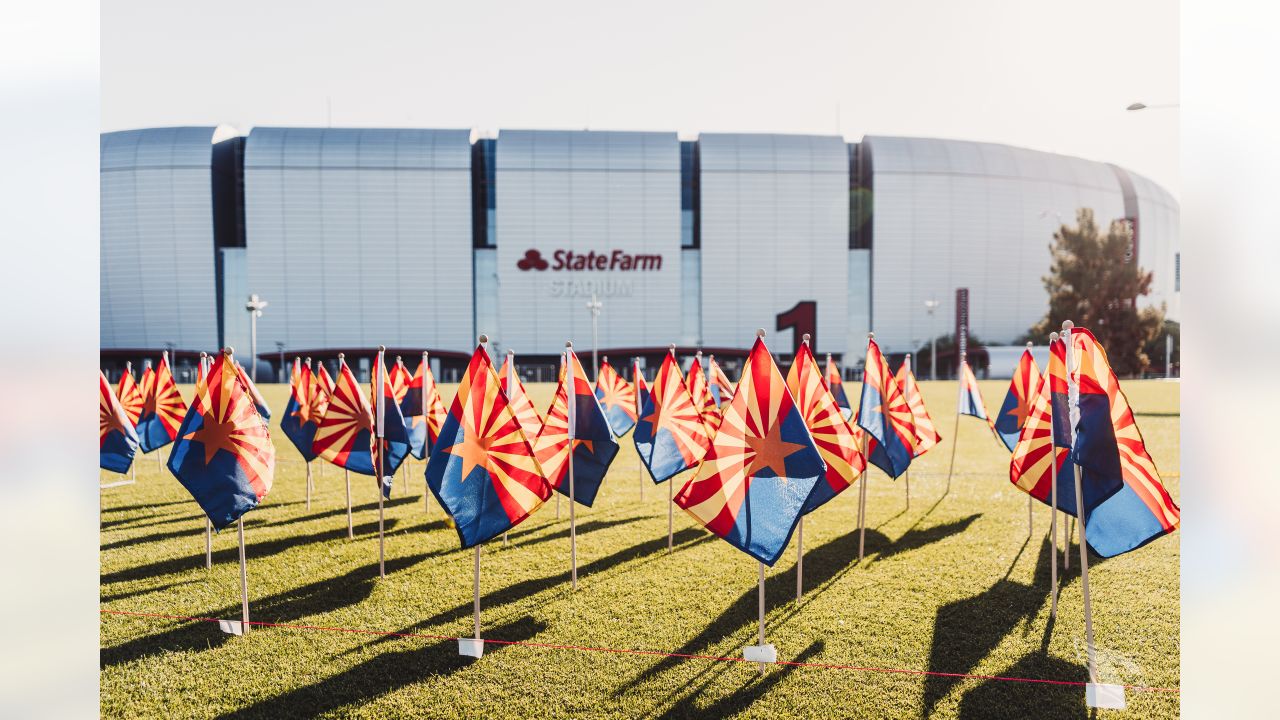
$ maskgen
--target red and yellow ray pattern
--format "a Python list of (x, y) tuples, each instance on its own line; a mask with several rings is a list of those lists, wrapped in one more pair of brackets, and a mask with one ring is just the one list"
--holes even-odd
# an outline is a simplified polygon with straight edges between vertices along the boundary
[(687, 380), (689, 393), (692, 399), (709, 431), (713, 434), (718, 430), (721, 420), (719, 411), (709, 390), (701, 360), (702, 354), (698, 351), (690, 368)]
[(735, 391), (733, 385), (727, 375), (716, 361), (714, 355), (709, 356), (709, 371), (711, 379), (711, 383), (718, 388), (720, 396), (719, 406), (723, 407), (727, 406), (731, 401)]
[(859, 448), (859, 439), (850, 423), (846, 420), (832, 395), (808, 343), (804, 342), (797, 353), (786, 379), (786, 384), (812, 435), (815, 445), (827, 467), (826, 478), (832, 490), (837, 493), (849, 487), (866, 467), (866, 461)]
[(652, 424), (654, 438), (664, 430), (671, 434), (685, 467), (690, 467), (702, 460), (711, 445), (711, 431), (707, 426), (685, 384), (673, 352), (666, 355), (650, 390), (652, 414), (641, 419)]
[[(506, 396), (511, 409), (531, 445), (535, 445), (544, 423), (543, 419), (529, 398), (514, 364), (514, 354), (508, 353), (498, 374), (500, 388)], [(562, 359), (560, 377), (562, 381), (564, 364)]]
[(121, 377), (116, 390), (118, 400), (126, 416), (131, 424), (136, 427), (139, 418), (143, 410), (144, 404), (144, 397), (132, 374), (131, 367), (127, 365), (125, 371)]
[(912, 419), (912, 436), (914, 441), (911, 445), (914, 458), (918, 457), (939, 443), (942, 439), (926, 407), (908, 359), (903, 362), (896, 376), (897, 383), (911, 411)]
[(109, 433), (117, 431), (126, 436), (130, 433), (126, 423), (130, 422), (125, 410), (119, 402), (106, 378), (105, 374), (100, 371), (100, 447), (105, 443)]
[(330, 397), (333, 391), (334, 384), (331, 378), (322, 362), (316, 361), (314, 370), (311, 376), (311, 390), (309, 395), (311, 406), (310, 419), (318, 424), (323, 418), (327, 412)]
[(345, 467), (348, 458), (354, 447), (357, 434), (362, 430), (373, 433), (374, 427), (373, 410), (346, 362), (341, 360), (338, 378), (329, 397), (326, 412), (318, 424), (313, 446), (313, 453), (340, 467)]
[[(433, 444), (439, 436), (447, 414), (434, 377), (428, 362), (424, 359), (420, 364), (406, 387), (406, 393), (409, 386), (421, 386), (426, 405), (426, 419), (429, 442)], [(413, 416), (413, 422), (417, 422), (419, 417)]]
[(607, 407), (617, 407), (628, 417), (633, 421), (637, 418), (636, 403), (636, 389), (621, 376), (609, 363), (607, 356), (602, 362), (597, 380), (597, 388), (600, 392), (600, 403)]
[(188, 409), (178, 391), (169, 368), (166, 353), (161, 359), (155, 370), (153, 382), (153, 390), (150, 395), (146, 396), (142, 416), (154, 413), (172, 441), (175, 437)]
[(275, 453), (266, 422), (258, 412), (244, 370), (233, 361), (228, 353), (218, 354), (202, 383), (198, 381), (192, 411), (203, 415), (203, 421), (198, 429), (186, 435), (182, 438), (203, 444), (206, 466), (217, 451), (224, 450), (233, 454), (260, 502), (272, 488), (275, 459)]

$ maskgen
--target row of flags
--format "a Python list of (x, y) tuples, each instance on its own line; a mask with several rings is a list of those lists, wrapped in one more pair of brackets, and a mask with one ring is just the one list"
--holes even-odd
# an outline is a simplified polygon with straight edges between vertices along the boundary
[[(594, 387), (572, 348), (566, 351), (555, 397), (544, 418), (529, 399), (510, 352), (497, 372), (482, 345), (477, 347), (451, 408), (447, 412), (426, 358), (411, 375), (400, 358), (383, 372), (384, 403), (378, 403), (373, 386), (366, 395), (343, 359), (335, 382), (321, 364), (295, 360), (282, 430), (307, 461), (319, 457), (357, 473), (385, 477), (393, 474), (408, 455), (428, 460), (427, 484), (454, 518), (464, 547), (471, 547), (513, 527), (557, 491), (568, 496), (567, 470), (573, 464), (576, 501), (590, 507), (619, 448), (617, 440), (634, 429), (633, 443), (655, 484), (695, 467), (699, 470), (676, 496), (676, 505), (736, 547), (771, 565), (780, 555), (797, 520), (853, 484), (869, 463), (896, 479), (918, 457), (941, 441), (907, 360), (894, 375), (874, 338), (869, 338), (859, 408), (852, 413), (837, 367), (828, 355), (825, 373), (805, 342), (784, 379), (761, 337), (756, 339), (736, 388), (712, 356), (704, 368), (700, 352), (685, 377), (672, 351), (666, 354), (650, 388), (636, 364), (630, 383), (604, 359)], [(1080, 364), (1076, 376), (1078, 416), (1074, 424), (1067, 410), (1066, 348), (1061, 339), (1051, 346), (1050, 367), (1042, 375), (1029, 349), (1020, 359), (998, 417), (989, 418), (971, 367), (962, 363), (958, 413), (981, 418), (1012, 453), (1010, 480), (1047, 505), (1050, 454), (1065, 477), (1077, 463), (1085, 473), (1084, 506), (1089, 547), (1103, 558), (1133, 549), (1176, 528), (1180, 513), (1161, 483), (1104, 350), (1087, 330), (1077, 329), (1070, 335)], [(181, 426), (189, 420), (201, 425), (176, 390), (166, 355), (137, 382), (128, 371), (113, 389), (102, 375), (100, 438), (103, 468), (124, 473), (138, 448), (146, 452), (187, 437)], [(269, 418), (269, 409), (241, 366), (232, 374), (221, 355), (211, 364), (236, 381), (258, 418)], [(202, 361), (192, 408), (198, 408), (223, 378), (211, 382)], [(385, 425), (380, 473), (374, 472), (375, 426)], [(1074, 493), (1060, 492), (1058, 509), (1077, 514)], [(479, 471), (487, 492), (476, 493), (463, 486)]]

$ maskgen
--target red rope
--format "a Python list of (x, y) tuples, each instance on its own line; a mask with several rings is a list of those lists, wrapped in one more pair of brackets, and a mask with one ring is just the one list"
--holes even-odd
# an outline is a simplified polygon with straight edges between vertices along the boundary
[[(964, 679), (1028, 683), (1078, 687), (1085, 686), (1087, 682), (932, 671), (779, 660), (775, 664), (797, 667), (928, 676)], [(486, 644), (511, 645), (544, 649), (654, 656), (723, 662), (753, 662), (741, 657), (728, 657), (649, 650), (608, 648), (483, 638)], [(293, 630), (335, 632), (405, 638), (439, 640), (457, 640), (457, 637), (419, 633), (409, 633), (364, 629), (249, 621), (248, 625)], [(218, 618), (197, 617), (169, 614), (136, 612), (101, 609), (102, 614), (204, 622), (220, 622)], [(1127, 690), (1180, 694), (1180, 689), (1131, 685), (1123, 685)]]

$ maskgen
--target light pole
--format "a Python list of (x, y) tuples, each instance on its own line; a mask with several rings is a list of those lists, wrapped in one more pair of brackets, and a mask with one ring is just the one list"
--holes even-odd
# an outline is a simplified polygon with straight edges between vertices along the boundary
[(930, 318), (931, 354), (931, 359), (930, 380), (937, 380), (936, 361), (936, 319), (935, 312), (940, 305), (940, 301), (936, 301), (936, 296), (923, 302)]
[(1135, 102), (1126, 107), (1126, 111), (1140, 111), (1146, 109), (1166, 109), (1179, 108), (1181, 103), (1169, 103), (1149, 105), (1139, 102)]
[(257, 318), (262, 316), (262, 310), (268, 306), (268, 302), (259, 298), (258, 294), (251, 294), (245, 305), (245, 309), (250, 313), (251, 332), (250, 345), (251, 369), (251, 378), (254, 383), (257, 383), (256, 371), (257, 367), (256, 334), (256, 322)]
[(285, 343), (281, 341), (275, 341), (279, 355), (279, 374), (280, 382), (287, 382), (287, 376), (285, 373), (285, 368), (284, 351)]
[(593, 293), (591, 300), (586, 303), (586, 307), (592, 313), (592, 353), (593, 381), (597, 378), (599, 370), (598, 351), (598, 318), (603, 306), (599, 300), (597, 294)]

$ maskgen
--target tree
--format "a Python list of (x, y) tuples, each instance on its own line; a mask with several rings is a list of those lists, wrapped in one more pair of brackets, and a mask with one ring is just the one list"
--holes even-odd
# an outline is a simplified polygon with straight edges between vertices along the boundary
[(1163, 328), (1164, 308), (1137, 308), (1136, 299), (1150, 293), (1152, 273), (1141, 270), (1132, 254), (1132, 239), (1128, 225), (1114, 220), (1105, 235), (1100, 232), (1091, 209), (1083, 208), (1078, 211), (1076, 228), (1071, 228), (1064, 224), (1053, 236), (1051, 273), (1043, 278), (1049, 297), (1049, 313), (1027, 333), (1032, 342), (1044, 342), (1050, 332), (1060, 331), (1062, 321), (1069, 320), (1092, 331), (1106, 350), (1113, 369), (1120, 375), (1139, 375), (1151, 364), (1145, 348), (1159, 336)]

